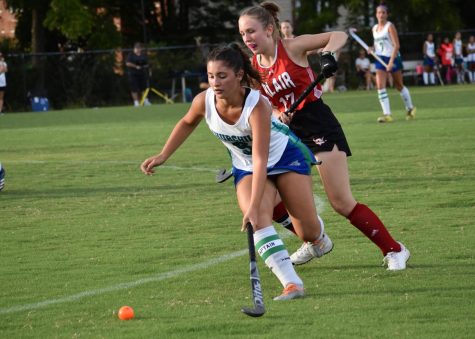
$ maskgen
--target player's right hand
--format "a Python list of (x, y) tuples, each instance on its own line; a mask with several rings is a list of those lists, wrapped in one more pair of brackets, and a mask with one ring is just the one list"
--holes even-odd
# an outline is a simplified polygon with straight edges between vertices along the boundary
[(155, 173), (154, 168), (155, 167), (162, 165), (165, 161), (160, 153), (159, 155), (153, 156), (147, 159), (141, 164), (140, 168), (143, 173), (147, 175), (151, 175)]

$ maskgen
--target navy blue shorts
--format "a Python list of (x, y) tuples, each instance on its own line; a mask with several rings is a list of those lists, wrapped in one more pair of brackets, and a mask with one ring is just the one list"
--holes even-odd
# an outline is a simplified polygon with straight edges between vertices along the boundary
[(423, 65), (425, 66), (429, 66), (433, 67), (435, 63), (434, 59), (427, 56), (425, 56), (423, 60)]
[[(396, 71), (400, 71), (403, 69), (402, 60), (399, 54), (395, 59), (393, 65), (393, 69), (392, 67), (391, 73), (398, 72)], [(377, 60), (375, 60), (375, 67), (377, 70), (381, 70), (386, 71), (386, 67)], [(389, 63), (390, 57), (381, 56), (377, 55), (387, 64)]]
[[(280, 160), (273, 166), (268, 168), (267, 169), (268, 176), (273, 176), (289, 172), (293, 172), (305, 175), (310, 175), (312, 167), (316, 162), (316, 160), (310, 149), (300, 142), (296, 145), (289, 141)], [(233, 166), (232, 171), (234, 178), (234, 184), (237, 185), (241, 179), (248, 175), (252, 175), (252, 172), (239, 169)]]

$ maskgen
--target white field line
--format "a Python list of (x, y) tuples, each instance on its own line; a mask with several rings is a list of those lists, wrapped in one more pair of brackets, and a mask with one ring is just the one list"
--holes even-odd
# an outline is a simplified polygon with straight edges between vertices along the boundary
[[(114, 160), (12, 160), (8, 163), (27, 164), (32, 164), (30, 165), (41, 164), (53, 163), (62, 164), (83, 165), (100, 164), (113, 164), (117, 165), (130, 164), (136, 164), (138, 169), (142, 161)], [(189, 170), (207, 172), (216, 172), (218, 169), (205, 168), (201, 167), (186, 167), (171, 165), (163, 165), (158, 168), (178, 170)]]
[(130, 282), (121, 283), (107, 287), (82, 292), (61, 298), (51, 299), (39, 302), (15, 306), (0, 308), (0, 314), (7, 314), (33, 310), (46, 307), (52, 305), (76, 301), (83, 298), (105, 294), (106, 293), (119, 291), (139, 286), (148, 283), (156, 282), (176, 277), (183, 274), (207, 268), (230, 260), (248, 253), (247, 249), (227, 254), (201, 263), (185, 267), (175, 270), (158, 274), (145, 278)]
[[(237, 251), (200, 263), (175, 270), (154, 275), (134, 281), (121, 283), (107, 287), (82, 292), (68, 296), (46, 300), (39, 302), (8, 307), (4, 307), (0, 308), (0, 315), (4, 314), (8, 314), (34, 310), (47, 307), (52, 305), (76, 301), (86, 297), (101, 295), (106, 293), (115, 292), (135, 287), (149, 283), (156, 282), (176, 277), (188, 273), (199, 270), (206, 269), (233, 259), (248, 253), (248, 249)], [(282, 229), (279, 233), (282, 239), (289, 237), (292, 233)]]
[[(147, 283), (156, 282), (176, 277), (180, 275), (203, 269), (206, 269), (216, 265), (233, 259), (248, 253), (248, 249), (233, 252), (204, 262), (179, 269), (154, 275), (134, 281), (130, 282), (121, 283), (107, 287), (82, 292), (68, 296), (50, 299), (34, 303), (20, 305), (0, 308), (0, 315), (4, 314), (8, 314), (34, 310), (47, 307), (52, 305), (76, 301), (86, 297), (101, 295), (106, 293), (115, 292), (139, 286)], [(95, 163), (117, 163), (121, 164), (126, 163), (138, 163), (134, 161), (56, 161), (60, 163), (82, 163), (86, 164)], [(195, 170), (216, 172), (215, 170), (207, 168), (196, 168), (172, 166), (161, 166), (177, 170), (187, 170), (191, 169)], [(320, 214), (324, 209), (325, 202), (314, 193), (314, 200)], [(292, 233), (285, 230), (278, 230), (279, 234), (282, 239), (289, 237)], [(39, 164), (54, 161), (16, 161), (19, 163)]]

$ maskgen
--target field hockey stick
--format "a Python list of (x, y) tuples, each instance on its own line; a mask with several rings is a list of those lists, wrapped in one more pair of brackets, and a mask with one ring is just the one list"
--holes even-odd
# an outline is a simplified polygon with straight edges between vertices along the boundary
[(436, 74), (441, 85), (442, 86), (444, 86), (445, 85), (442, 79), (442, 78), (439, 67), (436, 63), (434, 67), (434, 68), (436, 72)]
[(354, 28), (350, 28), (349, 31), (350, 36), (359, 44), (379, 62), (387, 68), (388, 65), (377, 55), (376, 55), (374, 51), (370, 49), (368, 45), (355, 33), (356, 29)]
[(284, 113), (284, 114), (288, 116), (289, 114), (293, 112), (314, 88), (316, 85), (322, 81), (324, 77), (323, 73), (320, 73), (317, 77), (305, 90), (292, 104)]
[(215, 181), (217, 183), (222, 183), (226, 181), (233, 176), (231, 168), (228, 172), (228, 170), (223, 168), (224, 169), (221, 169), (216, 172)]
[(250, 222), (246, 224), (248, 239), (248, 243), (250, 263), (251, 296), (252, 296), (254, 308), (243, 307), (241, 311), (247, 315), (253, 317), (258, 317), (262, 316), (265, 312), (264, 302), (262, 289), (257, 265), (256, 260), (255, 247), (253, 233), (253, 228)]

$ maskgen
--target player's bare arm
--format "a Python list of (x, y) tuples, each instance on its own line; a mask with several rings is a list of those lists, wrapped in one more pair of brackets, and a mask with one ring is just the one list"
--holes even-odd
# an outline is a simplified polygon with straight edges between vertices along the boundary
[(141, 165), (141, 169), (144, 174), (151, 175), (154, 173), (153, 167), (162, 165), (183, 143), (199, 124), (204, 117), (205, 111), (205, 98), (206, 92), (202, 92), (195, 97), (190, 108), (186, 114), (176, 125), (167, 140), (163, 148), (160, 153), (145, 160)]

